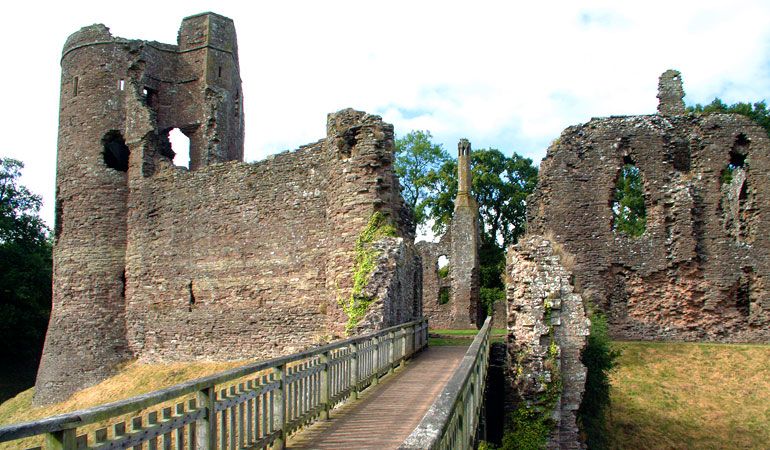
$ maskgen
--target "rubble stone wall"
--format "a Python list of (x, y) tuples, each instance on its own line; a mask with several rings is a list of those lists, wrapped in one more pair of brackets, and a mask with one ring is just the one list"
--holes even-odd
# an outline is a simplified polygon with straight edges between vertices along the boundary
[(554, 426), (546, 444), (548, 449), (579, 449), (585, 447), (580, 442), (576, 416), (585, 389), (586, 369), (580, 360), (589, 332), (590, 322), (587, 317), (582, 296), (575, 291), (571, 282), (572, 274), (563, 262), (567, 256), (560, 247), (542, 236), (531, 235), (523, 238), (507, 252), (507, 333), (508, 365), (507, 376), (510, 388), (506, 390), (512, 398), (507, 401), (511, 412), (518, 408), (535, 409), (551, 418)]
[[(405, 207), (393, 166), (393, 128), (379, 117), (350, 109), (328, 115), (326, 138), (292, 152), (285, 152), (256, 163), (243, 163), (243, 116), (234, 27), (231, 20), (210, 12), (184, 19), (177, 46), (112, 37), (104, 25), (89, 26), (70, 36), (64, 48), (57, 171), (57, 203), (54, 256), (54, 305), (35, 391), (36, 404), (55, 402), (112, 374), (120, 363), (133, 358), (148, 361), (253, 359), (289, 353), (344, 335), (347, 318), (336, 299), (351, 295), (356, 240), (372, 215), (379, 212), (397, 229), (397, 237), (374, 242), (378, 258), (365, 292), (375, 299), (356, 331), (363, 332), (411, 320), (421, 316), (420, 259), (413, 247), (414, 229), (410, 208)], [(190, 168), (175, 166), (167, 132), (175, 126), (190, 137)]]
[[(744, 116), (724, 114), (687, 115), (681, 108), (681, 78), (668, 72), (661, 79), (661, 99), (672, 102), (659, 108), (661, 114), (593, 119), (588, 123), (567, 128), (549, 149), (541, 165), (537, 189), (528, 201), (528, 229), (530, 233), (550, 234), (576, 257), (575, 278), (584, 295), (607, 312), (612, 334), (621, 339), (739, 342), (766, 342), (770, 336), (770, 292), (768, 288), (770, 240), (763, 224), (770, 221), (770, 142), (766, 131)], [(623, 164), (633, 163), (642, 175), (647, 228), (639, 238), (613, 230), (614, 189)]]

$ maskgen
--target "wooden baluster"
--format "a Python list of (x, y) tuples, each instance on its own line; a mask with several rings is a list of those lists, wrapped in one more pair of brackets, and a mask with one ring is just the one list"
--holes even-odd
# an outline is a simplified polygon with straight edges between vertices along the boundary
[[(175, 444), (174, 446), (175, 450), (184, 450), (184, 444), (185, 428), (189, 428), (189, 425), (186, 427), (177, 428), (174, 433), (174, 440)], [(180, 416), (184, 415), (184, 403), (179, 403), (175, 405), (175, 415)]]
[[(197, 436), (198, 422), (192, 422), (188, 427), (187, 439), (188, 445), (188, 450), (193, 450), (198, 448), (197, 440)], [(188, 401), (188, 411), (193, 411), (197, 409), (197, 399), (193, 398)]]
[(104, 428), (100, 428), (94, 431), (94, 438), (95, 444), (99, 444), (104, 443), (107, 441), (108, 435), (107, 429), (105, 426)]
[(279, 381), (279, 387), (274, 392), (273, 415), (273, 428), (279, 432), (278, 436), (273, 445), (273, 450), (283, 450), (286, 442), (286, 370), (285, 365), (281, 365), (273, 369), (273, 377)]
[(197, 392), (197, 404), (199, 408), (205, 409), (204, 416), (198, 420), (195, 426), (196, 430), (195, 438), (198, 450), (215, 450), (216, 446), (216, 435), (215, 392), (214, 385)]
[(320, 414), (320, 420), (328, 420), (330, 407), (330, 395), (332, 376), (331, 378), (330, 351), (327, 351), (320, 355), (320, 364), (324, 365), (324, 367), (320, 373), (320, 404), (322, 407)]
[[(170, 431), (163, 435), (163, 441), (162, 450), (172, 450), (172, 432)], [(172, 420), (172, 407), (167, 407), (162, 409), (161, 417), (164, 422)]]
[(350, 377), (350, 396), (352, 400), (357, 400), (359, 391), (359, 380), (358, 376), (359, 364), (357, 348), (358, 348), (358, 344), (354, 342), (348, 345), (353, 358), (350, 359), (351, 364)]
[[(247, 424), (247, 428), (246, 433), (247, 437), (244, 445), (248, 445), (254, 441), (254, 405), (255, 403), (254, 399), (249, 399), (247, 402), (247, 407), (246, 409), (247, 413), (246, 420)], [(247, 391), (251, 392), (255, 389), (253, 380), (248, 380), (246, 387)]]
[(45, 434), (45, 446), (46, 450), (76, 450), (77, 441), (76, 440), (76, 429), (69, 429)]
[[(142, 430), (142, 418), (143, 417), (139, 416), (131, 419), (131, 424), (132, 432), (135, 433)], [(142, 446), (143, 445), (139, 444), (135, 446), (134, 445), (133, 450), (142, 450)]]
[[(158, 416), (157, 412), (151, 412), (147, 414), (147, 422), (148, 428), (152, 428), (158, 424)], [(148, 445), (148, 450), (158, 450), (158, 438), (156, 437), (149, 440)]]
[(396, 351), (395, 346), (395, 335), (393, 331), (388, 331), (389, 356), (388, 367), (389, 365), (388, 371), (389, 375), (393, 373), (395, 360)]

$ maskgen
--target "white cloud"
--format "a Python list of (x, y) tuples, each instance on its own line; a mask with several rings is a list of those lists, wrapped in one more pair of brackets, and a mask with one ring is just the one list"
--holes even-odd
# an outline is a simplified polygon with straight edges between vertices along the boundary
[[(214, 10), (234, 19), (238, 34), (246, 113), (246, 160), (253, 160), (324, 137), (326, 114), (348, 106), (383, 115), (401, 136), (412, 129), (426, 129), (453, 154), (458, 138), (468, 137), (476, 148), (495, 147), (507, 152), (515, 151), (539, 161), (548, 145), (565, 127), (597, 116), (654, 113), (658, 75), (670, 67), (682, 71), (688, 103), (707, 102), (719, 95), (726, 103), (770, 98), (770, 5), (765, 1), (716, 1), (682, 2), (657, 0), (645, 2), (504, 2), (399, 1), (384, 3), (345, 1), (249, 2), (219, 1)], [(0, 75), (6, 107), (0, 111), (6, 145), (0, 154), (22, 159), (27, 165), (23, 182), (46, 198), (45, 220), (52, 221), (57, 124), (60, 50), (67, 36), (82, 26), (103, 21), (118, 36), (174, 43), (181, 17), (213, 8), (209, 2), (134, 2), (130, 8), (94, 1), (49, 5), (41, 15), (39, 4), (16, 2), (7, 13), (10, 20), (2, 30), (6, 48), (5, 62), (11, 62)]]

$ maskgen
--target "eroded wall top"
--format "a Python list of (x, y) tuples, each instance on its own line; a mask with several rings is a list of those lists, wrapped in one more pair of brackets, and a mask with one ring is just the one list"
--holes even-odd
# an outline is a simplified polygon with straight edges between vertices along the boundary
[[(600, 118), (565, 130), (549, 149), (541, 165), (538, 187), (528, 202), (528, 232), (550, 233), (577, 257), (576, 279), (585, 296), (608, 311), (613, 333), (619, 337), (633, 339), (707, 340), (743, 342), (766, 340), (770, 332), (770, 294), (766, 287), (770, 244), (761, 224), (770, 220), (770, 142), (766, 131), (743, 116), (724, 114), (683, 114), (681, 84), (679, 72), (668, 71), (660, 78), (660, 115)], [(628, 173), (634, 173), (640, 184), (646, 218), (643, 233), (635, 237), (618, 230), (617, 217), (620, 210), (618, 181)]]

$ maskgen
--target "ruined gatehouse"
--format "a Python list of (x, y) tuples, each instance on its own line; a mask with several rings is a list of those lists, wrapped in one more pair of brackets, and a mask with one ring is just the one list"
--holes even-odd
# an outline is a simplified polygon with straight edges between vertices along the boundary
[[(766, 342), (770, 338), (769, 239), (765, 224), (770, 223), (770, 142), (767, 131), (745, 117), (731, 114), (686, 114), (680, 73), (671, 70), (660, 76), (658, 114), (596, 118), (587, 123), (567, 128), (549, 149), (541, 165), (538, 186), (528, 202), (528, 233), (550, 234), (576, 257), (574, 273), (576, 283), (585, 297), (607, 312), (614, 337), (626, 339), (740, 342)], [(618, 201), (615, 188), (624, 167), (630, 167), (641, 176), (646, 225), (638, 238), (618, 231), (615, 224)]]
[[(252, 163), (243, 163), (243, 104), (235, 29), (232, 20), (210, 12), (183, 19), (176, 45), (113, 37), (104, 25), (87, 26), (69, 37), (63, 49), (57, 170), (53, 308), (35, 391), (36, 404), (55, 402), (108, 376), (124, 361), (233, 360), (261, 358), (294, 352), (345, 334), (395, 325), (422, 316), (420, 259), (414, 248), (414, 226), (409, 208), (405, 207), (393, 168), (394, 128), (379, 117), (349, 109), (328, 115), (326, 139)], [(190, 169), (176, 166), (167, 133), (176, 127), (190, 138)], [(351, 292), (358, 254), (364, 250), (375, 262), (359, 292)], [(374, 218), (389, 230), (373, 242), (355, 245)], [(371, 303), (360, 316), (350, 320), (342, 306), (347, 301)]]

